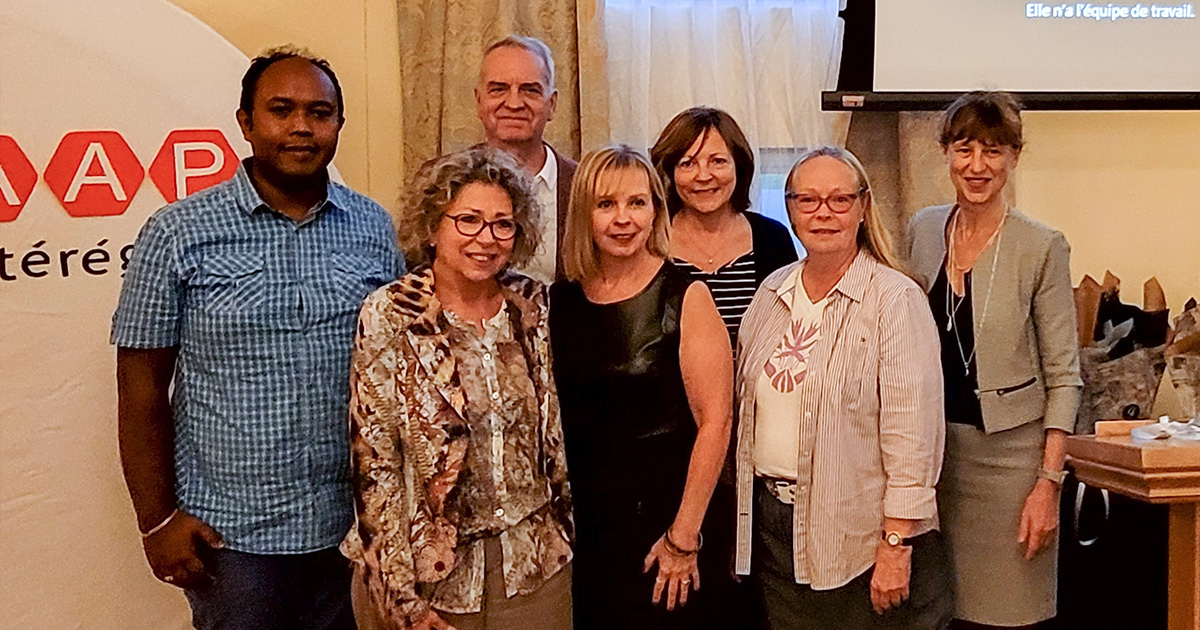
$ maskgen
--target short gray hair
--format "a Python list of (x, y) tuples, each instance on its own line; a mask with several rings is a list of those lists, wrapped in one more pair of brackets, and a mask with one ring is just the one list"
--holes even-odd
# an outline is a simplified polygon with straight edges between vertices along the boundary
[(496, 185), (505, 191), (512, 203), (514, 220), (518, 226), (509, 266), (519, 266), (531, 259), (541, 240), (540, 229), (541, 206), (537, 199), (533, 183), (513, 158), (502, 151), (486, 147), (476, 147), (444, 156), (421, 168), (407, 189), (396, 222), (399, 244), (409, 264), (414, 267), (431, 264), (435, 256), (431, 240), (447, 210), (467, 184), (478, 183)]
[(486, 48), (483, 55), (485, 59), (490, 53), (499, 48), (518, 48), (524, 50), (540, 60), (544, 68), (548, 87), (553, 90), (555, 85), (555, 67), (551, 49), (541, 40), (534, 37), (518, 35), (514, 34), (493, 42)]

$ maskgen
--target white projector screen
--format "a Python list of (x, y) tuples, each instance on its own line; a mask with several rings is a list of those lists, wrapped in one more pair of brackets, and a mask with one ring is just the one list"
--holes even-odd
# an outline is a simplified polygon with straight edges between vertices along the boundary
[(1014, 0), (876, 0), (875, 91), (962, 91), (981, 89), (1038, 92), (1147, 92), (1200, 91), (1200, 18), (1194, 2), (1118, 0), (1098, 3)]

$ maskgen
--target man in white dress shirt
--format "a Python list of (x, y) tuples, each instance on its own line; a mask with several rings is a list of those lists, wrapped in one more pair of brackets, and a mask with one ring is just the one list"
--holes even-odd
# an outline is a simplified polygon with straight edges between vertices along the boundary
[(487, 146), (502, 150), (512, 155), (534, 180), (538, 198), (544, 209), (542, 220), (542, 245), (522, 271), (543, 282), (549, 283), (562, 275), (558, 259), (572, 179), (577, 164), (552, 148), (542, 139), (546, 125), (553, 118), (557, 105), (554, 65), (550, 50), (544, 42), (535, 38), (513, 35), (493, 43), (486, 49), (481, 66), (479, 83), (474, 91), (478, 116), (484, 128)]

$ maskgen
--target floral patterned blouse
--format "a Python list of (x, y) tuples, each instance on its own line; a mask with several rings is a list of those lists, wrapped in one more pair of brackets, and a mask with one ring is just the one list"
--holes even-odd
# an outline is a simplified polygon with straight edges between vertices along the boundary
[(532, 592), (571, 560), (571, 509), (557, 399), (550, 374), (546, 289), (542, 284), (512, 272), (501, 277), (505, 304), (481, 332), (442, 310), (433, 290), (433, 273), (425, 268), (373, 292), (362, 307), (352, 369), (350, 414), (358, 523), (343, 542), (342, 551), (363, 568), (369, 592), (380, 615), (403, 628), (410, 627), (431, 609), (458, 614), (480, 612), (483, 600), (485, 537), (500, 537), (507, 596)]

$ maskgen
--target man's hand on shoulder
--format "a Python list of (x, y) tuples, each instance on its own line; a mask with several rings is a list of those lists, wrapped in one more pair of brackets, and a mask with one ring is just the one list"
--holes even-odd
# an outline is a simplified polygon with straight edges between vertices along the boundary
[(211, 558), (211, 550), (222, 548), (223, 542), (220, 535), (206, 523), (193, 515), (179, 510), (162, 528), (143, 540), (145, 553), (154, 574), (159, 580), (177, 587), (190, 590), (205, 586), (212, 580), (204, 561)]

